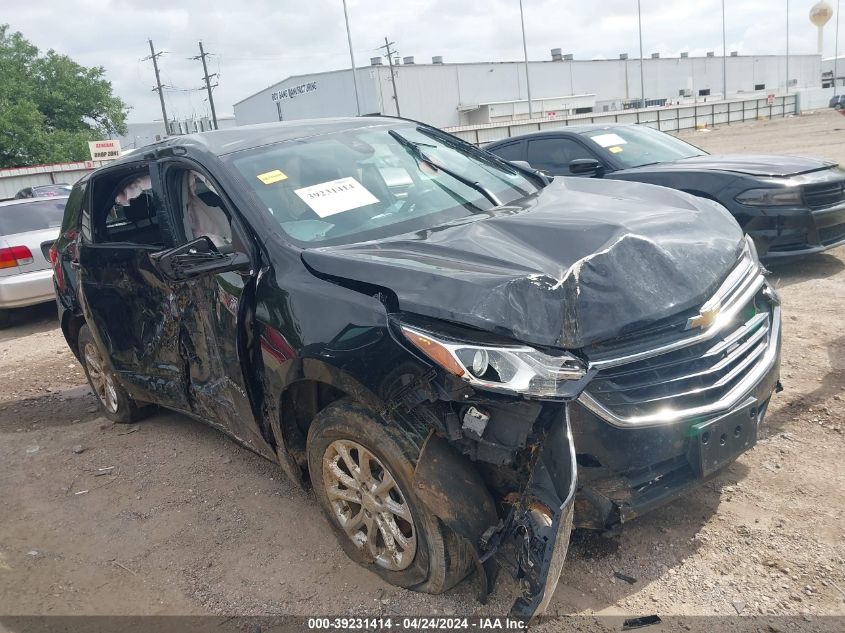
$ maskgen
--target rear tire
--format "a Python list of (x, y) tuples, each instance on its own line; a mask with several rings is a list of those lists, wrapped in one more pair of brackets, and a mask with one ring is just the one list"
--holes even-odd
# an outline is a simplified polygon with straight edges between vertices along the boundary
[(366, 408), (345, 397), (331, 404), (315, 416), (309, 429), (307, 448), (309, 474), (317, 498), (347, 555), (360, 565), (376, 573), (389, 584), (427, 593), (442, 593), (461, 581), (471, 569), (472, 559), (470, 547), (424, 507), (414, 493), (412, 483), (415, 462), (418, 456), (417, 448), (398, 429), (385, 425)]
[(147, 407), (141, 407), (134, 401), (116, 379), (92, 337), (88, 325), (83, 325), (79, 330), (77, 342), (79, 357), (90, 386), (97, 400), (101, 413), (116, 423), (130, 424), (141, 419), (148, 413)]

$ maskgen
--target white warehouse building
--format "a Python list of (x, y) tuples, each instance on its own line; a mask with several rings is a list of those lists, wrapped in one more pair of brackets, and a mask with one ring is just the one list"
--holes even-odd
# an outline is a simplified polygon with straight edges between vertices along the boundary
[[(432, 57), (432, 63), (417, 64), (412, 56), (394, 60), (394, 76), (398, 102), (397, 106), (389, 66), (381, 57), (371, 59), (371, 66), (356, 69), (361, 114), (399, 115), (445, 128), (528, 118), (526, 70), (524, 62), (443, 63), (442, 58)], [(636, 106), (641, 96), (639, 59), (580, 60), (553, 50), (551, 60), (528, 62), (534, 116), (559, 117), (591, 111), (613, 111)], [(291, 76), (233, 104), (237, 125), (310, 118), (358, 115), (351, 69)], [(721, 99), (723, 90), (723, 58), (709, 53), (704, 57), (691, 57), (683, 53), (678, 58), (654, 56), (643, 61), (647, 105)], [(786, 57), (776, 55), (742, 56), (732, 53), (726, 60), (727, 98), (786, 93)], [(821, 55), (790, 55), (789, 60), (789, 91), (821, 87)]]

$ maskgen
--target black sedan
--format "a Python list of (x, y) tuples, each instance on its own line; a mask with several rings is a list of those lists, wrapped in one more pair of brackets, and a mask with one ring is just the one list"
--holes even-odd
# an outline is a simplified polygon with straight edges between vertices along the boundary
[(652, 128), (636, 125), (585, 125), (515, 137), (493, 143), (484, 148), (507, 160), (528, 162), (533, 168), (553, 176), (599, 177), (648, 183), (669, 187), (718, 202), (727, 208), (743, 228), (754, 240), (761, 257), (769, 259), (821, 252), (845, 243), (845, 172), (834, 163), (814, 158), (768, 155), (709, 155), (699, 148)]

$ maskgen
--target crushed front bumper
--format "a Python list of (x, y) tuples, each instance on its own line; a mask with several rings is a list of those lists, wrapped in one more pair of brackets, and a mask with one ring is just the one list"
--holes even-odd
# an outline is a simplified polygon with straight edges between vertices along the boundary
[(766, 283), (759, 265), (749, 252), (703, 306), (652, 329), (588, 351), (589, 360), (585, 386), (575, 400), (544, 402), (508, 399), (460, 391), (464, 406), (485, 411), (485, 428), (461, 427), (459, 418), (430, 435), (419, 457), (413, 485), (425, 506), (472, 545), (484, 598), (496, 569), (490, 564), (496, 559), (522, 583), (523, 594), (513, 605), (511, 616), (526, 620), (542, 613), (548, 605), (560, 577), (572, 527), (606, 528), (634, 517), (678, 497), (714, 474), (755, 444), (771, 394), (778, 387), (781, 315), (777, 294)]

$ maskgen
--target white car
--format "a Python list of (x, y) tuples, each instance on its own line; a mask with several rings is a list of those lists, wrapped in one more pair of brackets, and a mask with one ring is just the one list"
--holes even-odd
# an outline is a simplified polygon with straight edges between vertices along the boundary
[(54, 300), (53, 274), (50, 264), (41, 247), (42, 243), (55, 241), (58, 237), (67, 196), (24, 199), (0, 202), (0, 327), (8, 326), (10, 309), (24, 307)]

